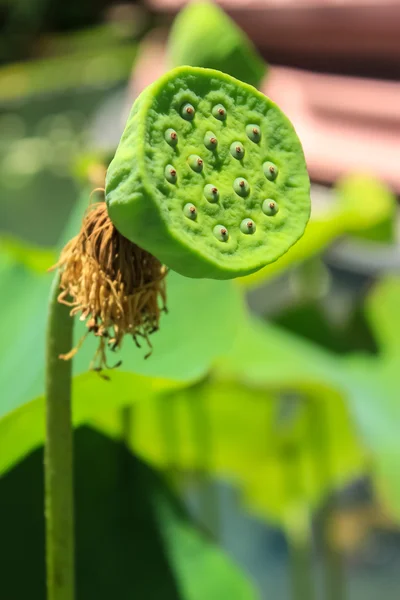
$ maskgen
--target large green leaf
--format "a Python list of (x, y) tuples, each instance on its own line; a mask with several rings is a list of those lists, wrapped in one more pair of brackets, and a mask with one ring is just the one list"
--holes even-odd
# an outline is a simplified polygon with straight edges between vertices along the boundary
[(219, 70), (258, 88), (267, 71), (267, 65), (244, 32), (238, 26), (216, 3), (207, 1), (200, 1), (186, 4), (178, 14), (171, 28), (167, 44), (167, 51), (168, 63), (171, 68), (183, 65), (188, 65)]
[(49, 277), (36, 274), (8, 257), (0, 254), (0, 265), (2, 265), (2, 275), (0, 279), (0, 294), (1, 300), (0, 323), (2, 334), (0, 342), (0, 387), (1, 391), (0, 406), (0, 416), (28, 401), (40, 393), (43, 388), (44, 339), (46, 323), (46, 311), (49, 282)]
[[(123, 406), (133, 404), (140, 400), (149, 400), (163, 391), (172, 390), (182, 385), (171, 380), (143, 376), (115, 371), (108, 381), (102, 378), (96, 373), (86, 373), (74, 378), (73, 385), (73, 421), (75, 427), (87, 423), (99, 413), (117, 409)], [(5, 472), (11, 468), (33, 449), (43, 444), (45, 431), (44, 414), (44, 398), (40, 397), (5, 415), (0, 421), (0, 474)], [(121, 423), (118, 421), (118, 437), (122, 435)]]
[(388, 277), (377, 284), (367, 300), (366, 313), (381, 350), (380, 359), (372, 361), (365, 357), (355, 357), (350, 360), (349, 364), (353, 377), (357, 377), (356, 393), (351, 396), (351, 406), (373, 457), (373, 464), (379, 489), (389, 509), (400, 521), (400, 473), (398, 467), (400, 452), (399, 434), (400, 426), (400, 345), (399, 339), (400, 329), (400, 315), (399, 311), (400, 293), (400, 279), (396, 277)]
[[(265, 517), (283, 522), (292, 504), (301, 502), (311, 508), (316, 506), (332, 489), (339, 488), (364, 472), (366, 467), (366, 454), (361, 444), (343, 395), (331, 387), (316, 386), (306, 393), (299, 393), (282, 381), (279, 392), (264, 388), (241, 385), (234, 381), (210, 379), (192, 387), (170, 392), (135, 405), (133, 416), (134, 425), (128, 437), (133, 450), (159, 468), (204, 472), (231, 480), (239, 486), (250, 509)], [(120, 435), (120, 415), (111, 409), (95, 414), (92, 424), (116, 438)], [(298, 485), (292, 485), (293, 470), (297, 473)]]
[(4, 103), (39, 94), (61, 92), (78, 87), (87, 86), (111, 85), (126, 80), (130, 73), (137, 49), (137, 42), (118, 46), (104, 47), (94, 53), (91, 49), (63, 56), (54, 57), (23, 63), (16, 63), (3, 66), (0, 70), (0, 102)]
[[(332, 487), (342, 485), (364, 470), (364, 455), (341, 393), (320, 381), (318, 372), (292, 372), (288, 366), (281, 372), (279, 381), (263, 370), (258, 378), (245, 376), (248, 366), (243, 357), (228, 373), (224, 359), (224, 371), (216, 365), (214, 377), (189, 387), (185, 384), (115, 371), (108, 382), (91, 373), (74, 378), (74, 424), (90, 423), (117, 440), (124, 436), (136, 452), (161, 469), (174, 467), (180, 470), (199, 470), (234, 480), (243, 490), (252, 509), (268, 517), (282, 521), (293, 498), (277, 480), (285, 479), (292, 468), (291, 453), (299, 454), (304, 474), (302, 486), (295, 491), (295, 498), (314, 507)], [(0, 436), (2, 448), (0, 455), (0, 472), (8, 469), (35, 447), (41, 444), (44, 436), (43, 399), (38, 399), (0, 420)], [(133, 406), (133, 427), (129, 433), (122, 428), (120, 408), (124, 406)], [(259, 346), (241, 347), (244, 355), (259, 351), (262, 343), (269, 344), (260, 331)], [(276, 335), (272, 341), (276, 351), (282, 341)], [(330, 467), (320, 468), (317, 460), (324, 460)], [(251, 327), (246, 327), (247, 337), (251, 340)], [(274, 482), (272, 491), (266, 481)], [(285, 362), (283, 349), (280, 358)]]
[[(205, 375), (214, 360), (228, 349), (232, 343), (237, 329), (243, 318), (243, 301), (239, 291), (233, 282), (189, 279), (170, 271), (167, 277), (167, 296), (168, 314), (161, 317), (160, 330), (152, 336), (153, 353), (149, 359), (144, 360), (147, 349), (137, 349), (131, 339), (127, 338), (121, 351), (116, 355), (116, 359), (123, 361), (122, 369), (146, 375), (172, 378), (178, 380), (190, 381)], [(97, 339), (87, 339), (75, 362), (75, 373), (81, 372), (87, 368), (95, 351)], [(77, 326), (76, 342), (83, 333), (83, 327)]]
[[(95, 598), (99, 600), (114, 598), (161, 598), (165, 600), (216, 600), (225, 597), (235, 600), (255, 600), (257, 595), (249, 581), (216, 547), (193, 527), (184, 511), (160, 477), (142, 462), (132, 456), (125, 447), (92, 430), (84, 428), (78, 431), (75, 437), (77, 598)], [(41, 600), (45, 597), (44, 554), (43, 475), (43, 451), (38, 449), (0, 480), (0, 528), (3, 536), (0, 551), (2, 570), (2, 595), (15, 600)]]
[[(122, 371), (185, 381), (191, 381), (205, 374), (213, 360), (230, 346), (243, 313), (242, 299), (238, 290), (232, 282), (221, 282), (209, 280), (195, 280), (184, 278), (171, 272), (168, 276), (168, 314), (162, 316), (160, 331), (153, 336), (154, 351), (151, 357), (145, 361), (146, 349), (137, 349), (132, 339), (126, 339), (123, 349), (116, 359), (123, 361)], [(0, 403), (0, 416), (24, 404), (43, 391), (44, 379), (44, 344), (47, 304), (51, 276), (35, 274), (7, 256), (0, 255), (2, 274), (0, 285), (2, 304), (0, 319), (2, 334), (0, 345), (0, 362), (2, 366), (0, 377), (2, 396)], [(74, 361), (74, 374), (87, 371), (97, 343), (96, 339), (88, 339)], [(76, 343), (84, 332), (83, 324), (77, 322)]]
[(396, 359), (400, 361), (400, 315), (399, 311), (400, 297), (400, 277), (387, 277), (378, 283), (367, 298), (365, 310), (371, 326), (374, 330), (374, 334), (378, 341), (382, 353), (384, 357)]

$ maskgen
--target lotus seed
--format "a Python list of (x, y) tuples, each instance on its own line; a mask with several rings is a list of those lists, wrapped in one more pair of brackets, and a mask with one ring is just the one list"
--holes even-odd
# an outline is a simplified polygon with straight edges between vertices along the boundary
[(195, 115), (195, 110), (192, 104), (188, 103), (184, 104), (181, 110), (181, 115), (184, 119), (189, 121), (193, 120), (193, 119)]
[(209, 150), (213, 150), (217, 147), (218, 143), (218, 141), (214, 133), (210, 131), (207, 131), (204, 137), (204, 144)]
[(240, 230), (245, 234), (252, 234), (255, 232), (256, 228), (255, 222), (248, 218), (242, 221), (240, 225)]
[(279, 170), (277, 166), (271, 162), (269, 161), (268, 161), (263, 164), (263, 171), (266, 178), (271, 181), (274, 181), (277, 177)]
[(226, 242), (229, 238), (229, 234), (227, 228), (221, 225), (216, 225), (213, 230), (214, 235), (218, 240), (222, 242)]
[(203, 169), (203, 160), (197, 155), (190, 155), (188, 158), (188, 163), (191, 169), (196, 172), (200, 173)]
[(212, 111), (212, 115), (217, 119), (223, 122), (226, 118), (226, 111), (225, 107), (221, 104), (218, 104), (213, 107)]
[(246, 128), (246, 133), (249, 139), (255, 143), (259, 142), (261, 138), (261, 132), (259, 126), (253, 124), (249, 124)]
[(165, 139), (170, 146), (176, 146), (178, 142), (178, 138), (177, 133), (174, 129), (170, 128), (166, 130), (164, 135)]
[(233, 188), (236, 193), (237, 194), (242, 197), (247, 197), (250, 192), (250, 186), (248, 182), (243, 178), (236, 178), (233, 184)]
[(188, 218), (192, 220), (195, 220), (197, 217), (197, 210), (195, 206), (191, 203), (188, 203), (184, 206), (183, 211), (184, 215)]
[(204, 188), (204, 195), (207, 200), (212, 203), (217, 202), (219, 198), (219, 193), (217, 187), (211, 184), (207, 184)]
[(275, 200), (267, 199), (263, 201), (262, 207), (262, 211), (268, 216), (273, 216), (277, 214), (279, 210), (279, 207)]
[(177, 172), (175, 168), (171, 165), (170, 164), (165, 167), (164, 175), (168, 182), (172, 183), (176, 183), (177, 179)]
[(239, 160), (243, 158), (245, 151), (243, 145), (239, 142), (236, 141), (231, 144), (230, 149), (231, 155), (235, 158)]

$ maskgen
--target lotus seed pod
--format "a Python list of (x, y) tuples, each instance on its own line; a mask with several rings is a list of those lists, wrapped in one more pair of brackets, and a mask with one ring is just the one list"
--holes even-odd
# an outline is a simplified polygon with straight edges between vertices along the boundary
[(257, 52), (252, 43), (246, 35), (224, 11), (215, 2), (190, 2), (179, 13), (174, 22), (169, 36), (167, 49), (170, 67), (186, 65), (216, 69), (226, 73), (258, 88), (266, 72), (267, 65)]
[[(226, 279), (249, 274), (276, 260), (290, 248), (303, 234), (310, 212), (309, 181), (301, 144), (290, 122), (275, 104), (255, 89), (225, 74), (208, 69), (181, 67), (167, 73), (143, 92), (135, 102), (116, 154), (108, 169), (106, 180), (106, 200), (110, 217), (121, 234), (156, 257), (168, 267), (186, 276)], [(218, 148), (211, 152), (205, 148), (204, 141), (207, 132), (213, 132), (218, 140)], [(260, 141), (256, 143), (248, 137), (246, 127), (255, 123), (260, 130)], [(214, 117), (212, 108), (222, 104), (226, 112), (226, 120), (220, 121)], [(166, 139), (165, 132), (170, 129), (176, 132), (179, 142), (174, 148)], [(280, 208), (274, 215), (264, 211), (266, 198)], [(187, 121), (183, 108), (189, 104), (193, 107), (193, 121)], [(243, 234), (243, 222), (247, 219), (253, 223), (251, 235)], [(273, 181), (265, 175), (266, 164), (275, 168)], [(232, 155), (231, 144), (241, 149), (241, 159)], [(189, 208), (195, 206), (195, 219)]]

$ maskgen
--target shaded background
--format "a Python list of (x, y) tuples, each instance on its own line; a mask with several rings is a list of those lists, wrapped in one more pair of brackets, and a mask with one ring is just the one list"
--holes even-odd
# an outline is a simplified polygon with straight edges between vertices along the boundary
[[(393, 0), (291, 0), (225, 1), (220, 4), (247, 34), (270, 67), (260, 86), (291, 118), (302, 140), (312, 181), (313, 214), (308, 234), (297, 251), (258, 277), (234, 284), (253, 316), (264, 322), (269, 345), (254, 347), (259, 371), (251, 364), (239, 391), (235, 384), (220, 386), (201, 363), (214, 341), (197, 329), (199, 352), (192, 360), (190, 377), (204, 377), (170, 400), (161, 422), (153, 401), (133, 409), (134, 431), (124, 443), (146, 463), (165, 475), (199, 526), (242, 566), (263, 598), (353, 600), (398, 599), (400, 592), (400, 441), (399, 310), (400, 297), (397, 196), (400, 192), (400, 2)], [(38, 449), (24, 460), (24, 449), (14, 449), (31, 428), (15, 426), (13, 410), (41, 393), (46, 292), (50, 277), (43, 274), (64, 241), (73, 234), (91, 190), (103, 184), (104, 170), (117, 145), (131, 105), (138, 93), (167, 67), (166, 48), (171, 25), (183, 2), (156, 0), (141, 3), (86, 0), (0, 0), (0, 301), (3, 338), (0, 349), (0, 384), (1, 396), (0, 447), (4, 525), (9, 546), (17, 553), (27, 530), (33, 548), (25, 553), (26, 565), (43, 542), (37, 520), (41, 505)], [(187, 291), (178, 278), (171, 283), (171, 307), (179, 296), (183, 310), (201, 299), (200, 287)], [(5, 526), (15, 505), (26, 515), (26, 502), (35, 506), (36, 529), (15, 518), (22, 531)], [(111, 438), (116, 437), (112, 414), (101, 410), (88, 424)], [(229, 287), (202, 288), (205, 296), (216, 293), (224, 307), (232, 303), (232, 319), (239, 313)], [(92, 442), (107, 456), (109, 441), (97, 439), (98, 433), (79, 430), (85, 453)], [(172, 351), (169, 364), (160, 370), (161, 376), (179, 379), (179, 364)], [(164, 350), (184, 343), (167, 323)], [(191, 428), (178, 415), (181, 405), (195, 410)], [(262, 469), (258, 443), (262, 448), (265, 440), (274, 439)], [(230, 358), (237, 363), (243, 339), (238, 335)], [(153, 569), (169, 579), (163, 557)], [(168, 598), (189, 598), (170, 585)], [(26, 443), (26, 454), (41, 445), (32, 432), (32, 444)], [(85, 371), (91, 354), (90, 346), (78, 370)], [(118, 502), (110, 492), (110, 511), (118, 510)], [(119, 597), (133, 593), (128, 580)], [(206, 600), (230, 598), (222, 591)], [(139, 365), (139, 374), (154, 375), (144, 367)], [(155, 590), (148, 598), (167, 598)], [(14, 589), (12, 600), (26, 597)], [(131, 536), (120, 534), (128, 548)], [(27, 484), (32, 500), (22, 494)], [(269, 374), (269, 362), (279, 375)], [(132, 476), (128, 468), (124, 485)]]

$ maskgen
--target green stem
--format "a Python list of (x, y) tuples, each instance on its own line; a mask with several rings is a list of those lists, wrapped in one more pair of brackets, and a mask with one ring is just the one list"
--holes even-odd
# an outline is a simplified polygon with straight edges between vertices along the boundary
[(213, 449), (212, 428), (209, 411), (207, 404), (207, 393), (202, 384), (199, 384), (192, 389), (190, 396), (190, 401), (187, 405), (189, 413), (194, 449), (196, 454), (195, 458), (197, 465), (195, 473), (195, 479), (199, 501), (199, 517), (202, 525), (206, 527), (218, 543), (220, 536), (220, 520), (218, 490), (212, 478), (211, 473)]
[(301, 450), (296, 442), (287, 447), (282, 455), (281, 464), (285, 474), (284, 483), (286, 495), (289, 500), (285, 513), (284, 525), (289, 553), (289, 565), (292, 596), (293, 600), (316, 600), (313, 578), (313, 561), (310, 510), (308, 503), (304, 495), (302, 471)]
[[(345, 600), (347, 595), (346, 588), (346, 582), (343, 559), (339, 550), (334, 547), (330, 532), (330, 521), (334, 507), (332, 499), (327, 497), (318, 517), (318, 526), (321, 542), (321, 554), (324, 576), (325, 600)], [(331, 429), (329, 423), (326, 402), (341, 401), (340, 397), (327, 399), (310, 397), (308, 403), (310, 436), (313, 435), (318, 443), (320, 451), (314, 454), (314, 466), (316, 479), (322, 489), (326, 486), (326, 481), (333, 485), (333, 475), (331, 441)]]
[(57, 301), (59, 290), (59, 275), (54, 278), (50, 299), (47, 338), (46, 369), (46, 428), (45, 461), (46, 544), (48, 600), (74, 600), (75, 594), (74, 567), (74, 529), (73, 506), (73, 432), (71, 420), (71, 378), (72, 366), (71, 361), (60, 360), (59, 355), (70, 350), (73, 343), (73, 320), (69, 314), (69, 309)]
[(292, 536), (290, 531), (286, 530), (289, 552), (290, 577), (292, 590), (292, 596), (293, 600), (312, 600), (315, 596), (314, 585), (312, 575), (313, 569), (311, 549), (309, 543), (305, 540), (299, 541), (296, 536)]
[(322, 556), (324, 571), (325, 593), (325, 600), (345, 600), (346, 596), (345, 574), (344, 570), (343, 561), (340, 551), (333, 547), (329, 534), (330, 517), (332, 510), (331, 504), (327, 503), (322, 512), (321, 517), (321, 526), (323, 539)]

